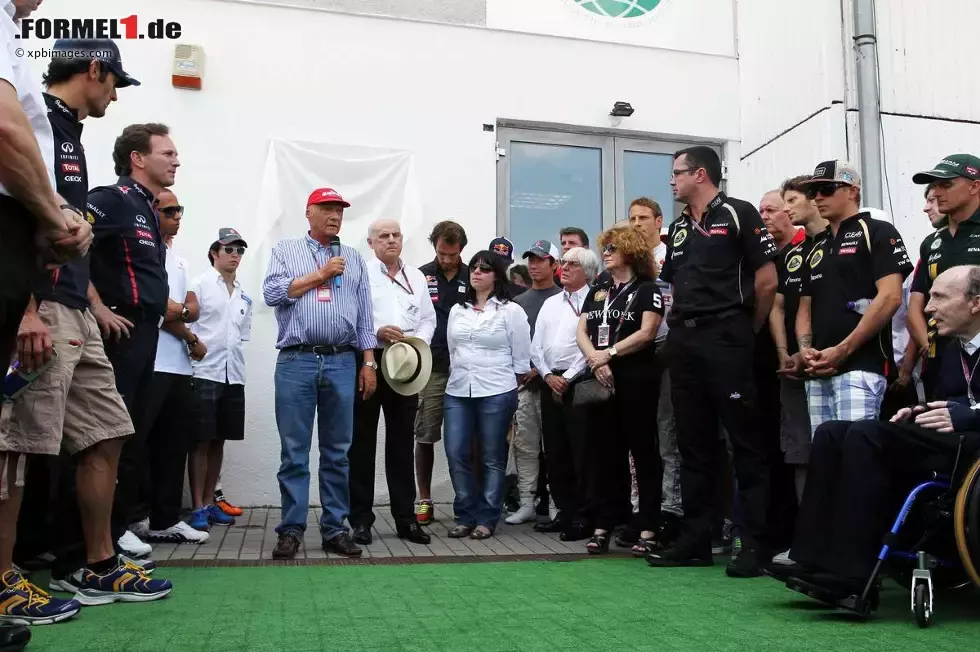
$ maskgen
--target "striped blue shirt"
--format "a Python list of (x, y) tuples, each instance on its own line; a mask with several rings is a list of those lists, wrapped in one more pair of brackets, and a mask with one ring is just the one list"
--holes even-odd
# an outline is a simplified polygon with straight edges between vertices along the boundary
[(332, 301), (318, 301), (316, 287), (300, 297), (290, 298), (287, 290), (294, 279), (315, 272), (331, 258), (330, 250), (308, 235), (302, 238), (281, 240), (274, 247), (263, 284), (264, 302), (274, 308), (278, 327), (277, 349), (298, 345), (350, 345), (362, 350), (378, 348), (373, 322), (372, 303), (368, 273), (364, 260), (354, 248), (342, 244), (340, 255), (347, 261), (340, 288), (336, 288), (334, 278), (329, 281), (332, 294)]

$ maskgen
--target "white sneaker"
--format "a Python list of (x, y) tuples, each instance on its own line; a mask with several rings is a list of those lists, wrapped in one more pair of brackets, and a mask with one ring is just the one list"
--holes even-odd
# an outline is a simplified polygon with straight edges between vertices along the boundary
[(126, 555), (135, 558), (147, 557), (152, 551), (152, 546), (143, 542), (134, 534), (128, 530), (119, 538), (117, 543)]
[(772, 560), (772, 564), (783, 565), (794, 565), (795, 563), (789, 556), (791, 551), (788, 550), (775, 556)]
[(129, 526), (129, 531), (141, 539), (147, 538), (150, 530), (149, 518), (146, 518)]
[(505, 519), (506, 523), (514, 525), (525, 523), (536, 519), (536, 511), (534, 506), (525, 504), (520, 507), (515, 513)]
[(189, 543), (202, 544), (209, 540), (209, 533), (195, 529), (184, 521), (178, 521), (176, 524), (164, 530), (150, 530), (148, 538), (155, 541), (175, 543)]

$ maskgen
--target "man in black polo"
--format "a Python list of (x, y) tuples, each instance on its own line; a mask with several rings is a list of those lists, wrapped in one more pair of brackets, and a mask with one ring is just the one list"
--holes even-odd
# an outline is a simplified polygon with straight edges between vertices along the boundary
[(133, 420), (135, 434), (124, 446), (119, 463), (113, 513), (113, 529), (123, 550), (146, 553), (148, 547), (132, 534), (128, 525), (144, 520), (149, 512), (146, 491), (150, 476), (144, 448), (149, 426), (144, 416), (153, 374), (160, 325), (187, 315), (183, 305), (169, 299), (169, 289), (165, 268), (166, 248), (161, 238), (155, 202), (156, 194), (173, 185), (179, 161), (166, 125), (151, 123), (129, 125), (116, 140), (113, 151), (117, 183), (92, 189), (88, 196), (88, 210), (94, 219), (95, 240), (92, 251), (89, 296), (91, 307), (105, 339), (106, 352), (115, 372), (116, 384)]
[(660, 278), (674, 286), (668, 338), (670, 376), (681, 463), (683, 510), (682, 533), (673, 546), (647, 554), (651, 566), (681, 566), (712, 565), (711, 525), (720, 507), (715, 501), (725, 446), (718, 436), (719, 419), (731, 440), (738, 486), (739, 514), (738, 533), (743, 544), (733, 554), (726, 573), (739, 577), (758, 576), (768, 552), (760, 549), (766, 532), (769, 473), (766, 450), (758, 428), (753, 358), (755, 336), (766, 323), (778, 282), (774, 264), (777, 248), (754, 205), (728, 197), (717, 189), (721, 181), (721, 163), (715, 150), (698, 145), (675, 153), (671, 182), (675, 197), (688, 206), (671, 226), (667, 238), (667, 252)]
[(462, 261), (461, 254), (467, 243), (465, 231), (458, 223), (443, 220), (434, 226), (429, 239), (435, 250), (436, 259), (418, 268), (426, 278), (428, 293), (436, 312), (436, 327), (430, 346), (432, 357), (432, 370), (429, 381), (419, 394), (419, 402), (415, 425), (416, 448), (415, 452), (416, 474), (419, 496), (416, 518), (419, 525), (430, 525), (434, 515), (431, 490), (435, 443), (442, 439), (443, 401), (449, 376), (450, 361), (447, 338), (448, 315), (454, 305), (464, 302), (469, 282), (469, 269)]
[(913, 175), (913, 183), (928, 186), (928, 191), (933, 194), (939, 211), (943, 216), (938, 223), (937, 230), (923, 240), (911, 290), (907, 322), (910, 335), (917, 345), (906, 361), (911, 369), (919, 350), (927, 347), (922, 376), (926, 398), (930, 401), (937, 385), (939, 368), (937, 353), (945, 348), (949, 340), (940, 336), (930, 345), (927, 339), (927, 322), (924, 310), (932, 284), (938, 275), (953, 266), (980, 264), (980, 158), (967, 154), (955, 154), (946, 157), (930, 170)]
[(893, 352), (891, 322), (902, 303), (902, 284), (913, 268), (900, 235), (892, 224), (860, 210), (861, 195), (860, 176), (853, 166), (843, 161), (826, 161), (818, 165), (812, 177), (802, 183), (808, 197), (814, 199), (821, 216), (829, 222), (829, 227), (815, 241), (812, 251), (803, 263), (801, 296), (796, 325), (796, 331), (807, 380), (807, 392), (811, 429), (831, 420), (857, 421), (878, 418), (889, 378), (896, 376)]

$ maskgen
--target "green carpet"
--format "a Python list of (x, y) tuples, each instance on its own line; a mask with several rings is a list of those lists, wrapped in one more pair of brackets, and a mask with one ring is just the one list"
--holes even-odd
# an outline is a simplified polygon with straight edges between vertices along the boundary
[(907, 609), (908, 592), (889, 583), (877, 618), (865, 624), (820, 608), (817, 603), (790, 591), (771, 579), (731, 580), (720, 567), (701, 569), (651, 569), (641, 560), (609, 559), (566, 562), (538, 562), (230, 568), (161, 568), (155, 574), (173, 579), (176, 588), (169, 598), (149, 604), (121, 604), (90, 608), (68, 623), (34, 628), (30, 650), (39, 651), (279, 651), (406, 651), (557, 652), (603, 650), (639, 651), (800, 650), (819, 652), (897, 652), (901, 650), (975, 650), (980, 636), (980, 603), (940, 601), (934, 626), (920, 631)]

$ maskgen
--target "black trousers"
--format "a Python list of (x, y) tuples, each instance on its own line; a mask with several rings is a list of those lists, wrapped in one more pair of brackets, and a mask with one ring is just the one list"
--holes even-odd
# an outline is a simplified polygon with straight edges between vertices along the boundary
[(781, 433), (782, 421), (779, 377), (776, 373), (778, 366), (778, 357), (775, 345), (766, 327), (756, 337), (754, 354), (758, 412), (758, 428), (769, 463), (769, 501), (767, 511), (767, 532), (762, 546), (768, 550), (785, 550), (790, 548), (794, 532), (798, 509), (794, 467), (786, 463), (781, 446)]
[[(406, 527), (415, 522), (414, 507), (415, 498), (414, 455), (414, 426), (418, 405), (418, 395), (404, 396), (393, 391), (379, 372), (376, 392), (365, 402), (359, 392), (355, 398), (353, 439), (348, 455), (350, 467), (349, 482), (351, 504), (349, 522), (355, 527), (359, 525), (372, 526), (375, 520), (373, 512), (378, 423), (382, 409), (385, 417), (385, 472), (390, 498), (391, 515), (397, 527)], [(381, 359), (380, 351), (376, 351), (376, 361)]]
[(587, 451), (585, 415), (573, 406), (574, 386), (569, 387), (560, 401), (555, 399), (553, 392), (546, 386), (541, 392), (541, 408), (543, 440), (548, 481), (551, 494), (562, 521), (568, 525), (574, 523), (587, 528), (591, 526), (593, 519), (588, 509), (588, 496), (594, 493), (593, 465), (589, 463)]
[[(656, 530), (659, 524), (662, 495), (663, 464), (660, 456), (656, 414), (659, 394), (660, 374), (654, 370), (646, 377), (617, 377), (614, 369), (615, 393), (611, 399), (590, 408), (587, 420), (590, 440), (589, 449), (593, 464), (596, 490), (591, 503), (595, 529), (612, 530), (616, 525), (631, 521), (638, 530)], [(633, 454), (639, 497), (639, 511), (631, 518), (624, 518), (624, 488), (625, 492), (625, 507), (629, 509), (630, 482), (629, 453)]]
[(672, 323), (668, 338), (668, 361), (672, 386), (672, 400), (681, 458), (681, 479), (684, 514), (682, 534), (691, 545), (701, 548), (710, 546), (712, 517), (721, 510), (717, 502), (724, 443), (718, 436), (719, 419), (727, 431), (733, 451), (733, 463), (737, 484), (738, 511), (735, 521), (746, 547), (760, 547), (766, 538), (769, 495), (769, 457), (764, 436), (758, 425), (757, 389), (754, 374), (755, 337), (750, 314), (739, 314), (689, 327), (682, 323)]
[[(871, 420), (856, 422), (830, 421), (819, 426), (814, 434), (808, 476), (791, 553), (792, 560), (819, 568), (845, 579), (866, 581), (872, 571), (883, 540), (911, 488), (928, 478), (927, 473), (934, 470), (950, 474), (954, 462), (958, 439), (956, 435), (939, 433), (916, 426)], [(968, 434), (961, 463), (970, 465), (980, 447), (980, 434)]]
[(147, 409), (146, 422), (151, 424), (147, 441), (150, 481), (149, 506), (150, 530), (163, 530), (175, 525), (180, 519), (186, 463), (190, 445), (193, 438), (193, 419), (194, 411), (192, 377), (155, 371), (151, 380), (149, 395), (146, 402)]
[(147, 421), (149, 403), (153, 386), (154, 366), (159, 332), (158, 328), (159, 318), (119, 312), (134, 324), (129, 337), (121, 337), (119, 341), (107, 340), (105, 346), (107, 356), (114, 369), (117, 389), (123, 399), (134, 425), (135, 434), (124, 443), (119, 462), (112, 516), (112, 528), (114, 541), (123, 534), (129, 525), (149, 517), (150, 474), (146, 444), (151, 423)]

